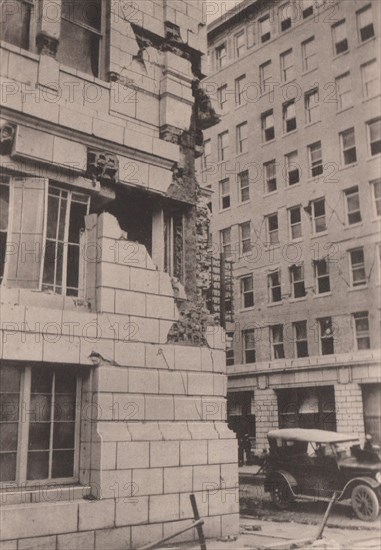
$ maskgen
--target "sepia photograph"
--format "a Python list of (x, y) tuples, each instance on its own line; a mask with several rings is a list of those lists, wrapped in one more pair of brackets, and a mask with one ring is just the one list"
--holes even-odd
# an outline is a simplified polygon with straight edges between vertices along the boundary
[(0, 0), (0, 550), (356, 550), (381, 549), (381, 0)]

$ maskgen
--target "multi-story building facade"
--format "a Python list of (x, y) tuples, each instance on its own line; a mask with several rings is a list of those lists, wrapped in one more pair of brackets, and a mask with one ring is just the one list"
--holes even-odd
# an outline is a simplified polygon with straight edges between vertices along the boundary
[(273, 427), (304, 426), (371, 434), (380, 441), (380, 379), (379, 360), (380, 338), (380, 162), (381, 146), (379, 1), (360, 0), (300, 0), (278, 1), (247, 0), (208, 26), (209, 73), (203, 87), (214, 97), (221, 113), (221, 123), (207, 131), (204, 156), (200, 168), (204, 185), (213, 188), (213, 252), (222, 251), (235, 262), (234, 324), (228, 324), (228, 413), (232, 427), (255, 436), (258, 449), (266, 446), (266, 432)]
[[(188, 494), (193, 492), (205, 524), (205, 536), (218, 536), (238, 531), (237, 448), (235, 437), (226, 424), (226, 365), (220, 328), (203, 316), (199, 304), (198, 233), (207, 227), (196, 198), (195, 155), (202, 145), (202, 131), (217, 119), (198, 83), (205, 72), (206, 32), (201, 1), (147, 0), (133, 2), (17, 0), (0, 4), (1, 71), (0, 288), (1, 309), (0, 368), (0, 544), (1, 548), (98, 549), (135, 548), (183, 529), (194, 516)], [(193, 539), (194, 531), (187, 531), (180, 539)]]

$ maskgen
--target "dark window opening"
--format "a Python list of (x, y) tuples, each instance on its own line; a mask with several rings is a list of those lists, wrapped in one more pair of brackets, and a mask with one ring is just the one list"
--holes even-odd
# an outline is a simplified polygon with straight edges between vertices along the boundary
[(323, 386), (311, 388), (292, 388), (277, 391), (278, 402), (279, 428), (290, 428), (321, 429), (331, 431), (336, 431), (335, 395), (333, 386)]
[[(33, 1), (23, 0), (14, 0), (12, 3), (8, 2), (1, 2), (0, 39), (13, 45), (25, 49), (29, 49), (30, 45), (30, 30), (31, 16)], [(10, 9), (6, 9), (8, 5)]]

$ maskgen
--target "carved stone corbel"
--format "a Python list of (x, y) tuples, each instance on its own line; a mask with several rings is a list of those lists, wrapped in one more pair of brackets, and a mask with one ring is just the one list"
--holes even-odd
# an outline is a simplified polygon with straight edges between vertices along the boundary
[(16, 126), (6, 122), (0, 128), (0, 155), (10, 155), (12, 150), (13, 145), (16, 132)]
[(117, 156), (114, 154), (106, 152), (88, 149), (87, 158), (87, 176), (94, 181), (98, 181), (103, 184), (108, 185), (115, 185), (118, 180), (118, 174), (119, 164)]
[(37, 49), (39, 54), (44, 55), (48, 55), (55, 58), (57, 53), (59, 43), (58, 39), (49, 35), (46, 32), (42, 31), (37, 34), (36, 39), (36, 43)]

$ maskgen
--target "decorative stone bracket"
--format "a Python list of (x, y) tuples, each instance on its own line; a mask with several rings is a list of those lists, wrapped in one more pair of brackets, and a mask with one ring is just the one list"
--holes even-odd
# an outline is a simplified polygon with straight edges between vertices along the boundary
[(199, 129), (204, 130), (209, 128), (220, 122), (220, 118), (215, 111), (212, 105), (210, 98), (205, 91), (201, 86), (199, 80), (194, 80), (192, 84), (193, 94), (195, 101), (195, 105), (196, 127)]
[(37, 49), (39, 54), (44, 55), (48, 55), (55, 58), (57, 53), (59, 42), (57, 38), (51, 36), (45, 32), (42, 31), (37, 34), (36, 39), (36, 43)]
[(118, 158), (114, 154), (107, 152), (103, 152), (89, 149), (87, 155), (87, 176), (94, 181), (98, 181), (103, 184), (114, 185), (118, 182), (118, 173), (119, 165)]

